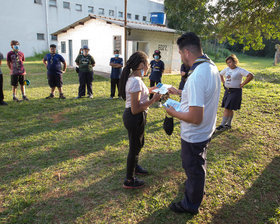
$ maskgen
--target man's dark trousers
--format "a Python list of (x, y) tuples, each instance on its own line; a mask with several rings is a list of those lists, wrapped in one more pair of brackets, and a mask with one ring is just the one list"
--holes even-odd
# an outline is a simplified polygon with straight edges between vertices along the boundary
[(119, 79), (115, 79), (111, 78), (111, 97), (114, 97), (115, 96), (116, 86), (117, 86), (118, 91), (118, 95), (120, 98), (119, 87)]
[(89, 96), (93, 94), (92, 91), (93, 72), (92, 71), (86, 72), (81, 72), (80, 70), (79, 75), (79, 84), (80, 82), (79, 89), (79, 94), (78, 94), (81, 98), (81, 96), (85, 96), (85, 88), (87, 85), (87, 93)]
[(197, 211), (202, 201), (204, 193), (205, 180), (206, 176), (206, 156), (208, 145), (210, 140), (198, 143), (190, 143), (185, 141), (181, 138), (181, 145), (182, 149), (181, 151), (182, 165), (184, 169), (187, 176), (187, 180), (185, 183), (185, 194), (184, 198), (181, 203), (184, 208), (188, 210), (192, 210)]
[(0, 74), (0, 101), (1, 103), (4, 99), (3, 88), (3, 76), (4, 75)]

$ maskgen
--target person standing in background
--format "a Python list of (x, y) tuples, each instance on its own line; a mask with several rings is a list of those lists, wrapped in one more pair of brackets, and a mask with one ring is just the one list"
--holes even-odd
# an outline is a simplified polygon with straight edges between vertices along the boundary
[(16, 91), (18, 84), (19, 83), (21, 87), (22, 97), (22, 99), (27, 101), (30, 100), (26, 97), (25, 90), (24, 81), (26, 73), (23, 63), (25, 59), (23, 52), (19, 51), (19, 42), (15, 40), (12, 40), (10, 46), (11, 44), (12, 51), (8, 52), (7, 57), (7, 64), (10, 70), (11, 78), (12, 91), (13, 95), (13, 100), (17, 102), (19, 102), (19, 100), (16, 96)]
[(8, 105), (4, 100), (3, 85), (3, 80), (4, 82), (3, 77), (3, 76), (1, 68), (3, 58), (4, 58), (2, 53), (0, 51), (0, 106)]
[(188, 72), (189, 74), (190, 67), (186, 65), (183, 63), (181, 66), (180, 70), (181, 76), (181, 80), (179, 86), (179, 90), (183, 90), (185, 84), (189, 75)]
[(110, 79), (111, 77), (111, 92), (110, 99), (113, 99), (115, 95), (116, 87), (117, 85), (118, 93), (118, 97), (121, 98), (119, 91), (119, 81), (122, 70), (123, 64), (123, 59), (119, 57), (119, 50), (115, 50), (114, 53), (114, 57), (110, 59), (110, 66), (112, 67), (111, 72)]
[[(47, 71), (48, 83), (51, 89), (50, 95), (45, 99), (49, 99), (54, 98), (54, 92), (56, 87), (57, 87), (60, 95), (59, 98), (61, 99), (65, 99), (65, 97), (62, 91), (62, 87), (63, 83), (62, 74), (66, 72), (67, 65), (64, 59), (61, 55), (56, 53), (56, 45), (51, 43), (50, 48), (50, 53), (45, 56), (43, 60), (43, 62), (45, 65), (47, 69)], [(62, 70), (61, 63), (63, 64), (63, 68)]]
[(82, 50), (82, 54), (78, 55), (78, 56), (75, 61), (77, 65), (78, 67), (79, 65), (79, 92), (77, 97), (75, 98), (77, 99), (82, 98), (80, 97), (85, 96), (85, 91), (86, 91), (85, 87), (87, 86), (87, 91), (88, 97), (92, 99), (93, 97), (92, 87), (93, 77), (93, 67), (95, 66), (95, 62), (94, 59), (89, 53), (90, 50), (87, 45), (85, 45)]

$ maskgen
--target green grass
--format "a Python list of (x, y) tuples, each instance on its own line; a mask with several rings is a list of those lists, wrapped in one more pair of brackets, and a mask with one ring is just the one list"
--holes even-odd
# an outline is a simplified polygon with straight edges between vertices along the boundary
[[(208, 160), (206, 188), (206, 194), (199, 214), (195, 216), (174, 214), (167, 207), (174, 200), (180, 199), (183, 195), (185, 175), (181, 166), (179, 124), (177, 120), (173, 136), (167, 136), (162, 128), (165, 111), (160, 108), (150, 108), (148, 116), (148, 122), (146, 127), (145, 144), (140, 156), (140, 163), (152, 173), (144, 178), (146, 185), (145, 189), (130, 191), (121, 188), (125, 176), (126, 158), (128, 150), (128, 142), (127, 133), (122, 122), (122, 113), (124, 109), (124, 102), (117, 100), (108, 100), (110, 88), (109, 80), (96, 75), (93, 85), (94, 99), (86, 99), (75, 100), (78, 88), (78, 78), (76, 73), (70, 70), (64, 76), (64, 91), (67, 99), (63, 101), (56, 98), (51, 100), (44, 99), (49, 93), (44, 66), (39, 62), (27, 62), (26, 68), (31, 85), (27, 89), (27, 95), (31, 101), (18, 103), (12, 101), (11, 90), (7, 68), (3, 66), (5, 96), (9, 106), (0, 108), (0, 223), (114, 223), (164, 223), (168, 224), (195, 223), (280, 223), (280, 150), (279, 146), (280, 136), (280, 96), (280, 76), (279, 67), (272, 67), (272, 60), (249, 57), (240, 57), (241, 66), (256, 74), (255, 80), (245, 87), (242, 108), (235, 115), (232, 129), (217, 136), (212, 140), (208, 152)], [(169, 75), (163, 77), (163, 82), (179, 86), (180, 75)], [(219, 106), (218, 121), (220, 123), (223, 111)], [(220, 70), (226, 66), (222, 61), (217, 64)]]

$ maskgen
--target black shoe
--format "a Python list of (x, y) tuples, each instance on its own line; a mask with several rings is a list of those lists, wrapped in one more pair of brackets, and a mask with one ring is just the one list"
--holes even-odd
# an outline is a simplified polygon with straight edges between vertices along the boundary
[(169, 207), (173, 212), (178, 213), (189, 213), (193, 215), (198, 214), (198, 211), (196, 210), (188, 210), (183, 208), (181, 202), (176, 202), (178, 203), (172, 202), (174, 203), (171, 203)]
[(231, 129), (231, 125), (226, 124), (225, 127), (227, 129)]
[(7, 106), (8, 105), (5, 101), (1, 101), (0, 104), (0, 106)]
[(66, 99), (66, 98), (63, 94), (62, 92), (59, 97), (59, 99)]
[(79, 96), (75, 97), (75, 99), (80, 99), (81, 97), (82, 96)]
[(19, 102), (19, 99), (18, 98), (14, 96), (13, 99), (13, 101)]
[(30, 100), (24, 95), (22, 98), (23, 100), (28, 101)]
[(135, 174), (138, 175), (145, 175), (149, 174), (148, 171), (143, 168), (139, 165), (137, 165), (135, 169)]
[(46, 99), (50, 99), (55, 97), (54, 96), (52, 93), (47, 97), (46, 98)]
[(145, 185), (144, 181), (140, 180), (136, 178), (134, 178), (130, 180), (126, 179), (123, 184), (123, 188), (128, 189), (138, 189), (144, 187), (144, 183)]
[(216, 128), (217, 131), (221, 131), (225, 129), (226, 127), (223, 125), (221, 125)]

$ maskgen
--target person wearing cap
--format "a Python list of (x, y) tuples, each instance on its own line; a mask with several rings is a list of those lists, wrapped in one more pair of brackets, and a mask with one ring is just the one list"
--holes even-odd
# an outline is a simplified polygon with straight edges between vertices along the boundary
[[(60, 95), (59, 98), (61, 99), (65, 99), (65, 97), (62, 91), (62, 87), (63, 83), (62, 74), (66, 72), (67, 65), (66, 64), (65, 60), (61, 55), (56, 53), (56, 45), (51, 43), (50, 48), (50, 53), (49, 53), (43, 58), (43, 62), (45, 65), (47, 69), (47, 73), (48, 83), (51, 89), (50, 95), (45, 99), (49, 99), (54, 98), (54, 93), (56, 86), (58, 90)], [(63, 65), (63, 70), (61, 64), (61, 62)]]
[(0, 51), (0, 106), (8, 105), (7, 104), (4, 100), (3, 85), (3, 75), (1, 70), (1, 66), (3, 58), (3, 55)]
[[(157, 84), (161, 82), (161, 78), (164, 71), (165, 66), (163, 61), (159, 59), (161, 59), (161, 52), (159, 50), (155, 50), (153, 55), (154, 61), (153, 59), (150, 63), (151, 73), (149, 77), (150, 81), (150, 87), (154, 87), (156, 83)], [(150, 99), (152, 99), (153, 95), (154, 94), (150, 94)], [(160, 101), (159, 103), (159, 107), (161, 105)]]
[(95, 65), (95, 61), (93, 57), (89, 54), (89, 50), (90, 50), (86, 44), (85, 46), (83, 46), (82, 54), (78, 55), (75, 61), (77, 65), (79, 68), (79, 92), (77, 97), (75, 98), (77, 99), (82, 98), (80, 97), (85, 96), (85, 86), (87, 86), (87, 93), (89, 98), (93, 98), (92, 88), (93, 74), (93, 68)]
[(115, 95), (116, 86), (117, 86), (118, 92), (118, 97), (121, 98), (120, 96), (119, 87), (119, 81), (122, 70), (123, 64), (123, 60), (120, 56), (119, 58), (119, 50), (115, 50), (114, 53), (114, 58), (113, 56), (110, 60), (110, 66), (112, 67), (111, 72), (110, 79), (111, 77), (111, 92), (110, 99), (113, 99)]
[(22, 97), (22, 99), (27, 101), (30, 100), (26, 97), (24, 84), (25, 76), (26, 72), (23, 64), (25, 60), (24, 54), (19, 49), (19, 42), (15, 40), (12, 40), (10, 45), (11, 45), (12, 50), (7, 54), (7, 64), (10, 70), (11, 78), (12, 91), (13, 95), (13, 100), (17, 102), (19, 102), (19, 100), (16, 96), (16, 91), (18, 84), (19, 83), (21, 87)]

